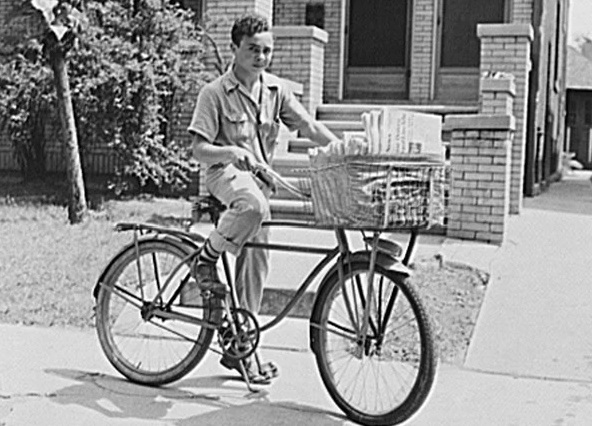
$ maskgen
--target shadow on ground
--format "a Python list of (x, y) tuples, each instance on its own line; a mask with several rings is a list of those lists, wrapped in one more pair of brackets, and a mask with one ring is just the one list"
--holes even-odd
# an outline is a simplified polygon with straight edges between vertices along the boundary
[(77, 382), (58, 390), (49, 396), (53, 402), (66, 406), (75, 405), (97, 412), (106, 418), (115, 419), (129, 419), (162, 421), (180, 426), (193, 425), (208, 426), (231, 425), (236, 426), (257, 424), (276, 425), (313, 424), (320, 426), (344, 425), (347, 421), (334, 413), (327, 412), (317, 408), (288, 402), (270, 402), (267, 390), (252, 394), (246, 390), (244, 383), (225, 376), (211, 376), (181, 380), (172, 386), (160, 387), (141, 386), (122, 379), (103, 374), (67, 369), (47, 369), (46, 373)]

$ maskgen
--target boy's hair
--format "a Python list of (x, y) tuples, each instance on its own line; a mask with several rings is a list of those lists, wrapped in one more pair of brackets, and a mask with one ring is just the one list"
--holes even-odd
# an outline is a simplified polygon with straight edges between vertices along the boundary
[(254, 14), (249, 14), (237, 19), (234, 24), (231, 31), (231, 38), (233, 43), (238, 47), (244, 37), (251, 37), (258, 33), (270, 31), (270, 26), (268, 22), (264, 17)]

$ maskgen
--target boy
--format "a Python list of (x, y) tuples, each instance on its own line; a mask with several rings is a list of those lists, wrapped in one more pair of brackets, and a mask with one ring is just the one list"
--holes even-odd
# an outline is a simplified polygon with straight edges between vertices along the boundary
[[(269, 163), (274, 153), (281, 121), (291, 130), (323, 146), (339, 139), (324, 126), (312, 118), (289, 90), (284, 87), (281, 79), (265, 72), (271, 61), (273, 50), (273, 37), (266, 19), (255, 15), (248, 15), (236, 20), (231, 31), (231, 47), (234, 57), (233, 65), (225, 74), (203, 87), (199, 94), (189, 131), (193, 136), (193, 154), (205, 169), (205, 184), (209, 192), (221, 201), (227, 208), (221, 216), (217, 226), (208, 237), (196, 266), (196, 281), (200, 290), (208, 290), (217, 295), (223, 296), (229, 291), (217, 276), (216, 263), (221, 253), (227, 251), (236, 256), (236, 287), (240, 305), (254, 313), (259, 311), (263, 290), (268, 271), (268, 252), (263, 250), (242, 250), (246, 241), (268, 242), (268, 230), (261, 227), (262, 221), (270, 219), (269, 200), (273, 184), (266, 179), (254, 176), (250, 171), (256, 163)], [(268, 362), (258, 372), (254, 362), (246, 362), (249, 378), (256, 383), (267, 383), (277, 375), (277, 368)], [(238, 364), (224, 357), (220, 361), (225, 367), (238, 370)]]

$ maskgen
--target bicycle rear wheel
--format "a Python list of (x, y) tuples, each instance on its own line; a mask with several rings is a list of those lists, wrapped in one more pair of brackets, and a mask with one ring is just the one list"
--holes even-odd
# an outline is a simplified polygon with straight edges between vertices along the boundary
[(434, 381), (437, 364), (437, 356), (430, 321), (414, 287), (404, 275), (377, 265), (374, 272), (369, 325), (365, 342), (358, 341), (356, 330), (361, 326), (364, 309), (368, 300), (367, 288), (370, 263), (363, 261), (346, 265), (342, 286), (337, 273), (329, 277), (321, 289), (314, 306), (311, 321), (311, 340), (321, 377), (331, 397), (350, 419), (366, 425), (391, 425), (405, 421), (419, 409), (428, 396)]
[[(214, 330), (195, 323), (174, 319), (166, 319), (158, 315), (146, 315), (152, 302), (169, 312), (186, 314), (198, 319), (215, 323), (220, 320), (222, 311), (220, 299), (215, 298), (197, 301), (190, 307), (179, 306), (179, 288), (189, 277), (190, 265), (182, 261), (195, 250), (174, 240), (155, 238), (139, 241), (138, 252), (133, 244), (119, 254), (105, 273), (97, 298), (96, 315), (96, 326), (101, 347), (111, 364), (130, 381), (148, 385), (163, 385), (179, 379), (191, 371), (204, 356), (211, 342)], [(169, 277), (171, 281), (160, 301), (154, 299)], [(165, 307), (168, 299), (172, 299), (171, 307)]]

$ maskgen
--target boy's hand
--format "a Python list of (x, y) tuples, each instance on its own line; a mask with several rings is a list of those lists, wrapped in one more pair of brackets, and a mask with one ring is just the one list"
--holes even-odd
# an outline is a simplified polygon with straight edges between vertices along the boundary
[(253, 154), (247, 150), (239, 147), (232, 147), (231, 152), (231, 163), (238, 169), (244, 171), (250, 171), (254, 169), (257, 163), (257, 162)]

